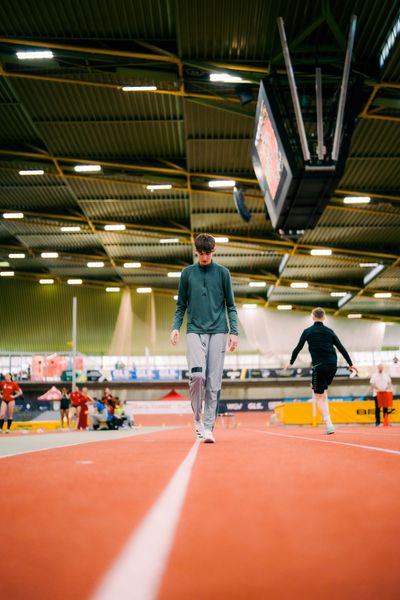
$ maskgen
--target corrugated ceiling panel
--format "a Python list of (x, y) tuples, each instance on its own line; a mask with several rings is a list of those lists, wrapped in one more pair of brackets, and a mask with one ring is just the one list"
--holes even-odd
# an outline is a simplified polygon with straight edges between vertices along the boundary
[(191, 171), (202, 171), (220, 173), (230, 172), (235, 173), (249, 173), (253, 171), (250, 155), (251, 144), (250, 140), (187, 140), (187, 156), (188, 166)]
[(188, 263), (192, 263), (192, 249), (190, 245), (182, 245), (178, 244), (170, 245), (147, 245), (138, 243), (136, 244), (123, 243), (119, 244), (107, 244), (107, 253), (114, 258), (123, 258), (129, 261), (151, 261), (155, 260), (163, 263), (176, 264), (178, 267), (178, 261)]
[(363, 312), (373, 314), (390, 314), (396, 316), (400, 315), (400, 299), (379, 299), (362, 296), (361, 297), (357, 297), (350, 301), (346, 306), (346, 312)]
[(51, 251), (64, 250), (75, 250), (93, 248), (99, 251), (103, 248), (102, 247), (96, 236), (82, 233), (84, 234), (69, 234), (66, 236), (56, 235), (36, 234), (38, 235), (19, 234), (18, 238), (23, 245), (32, 248), (38, 248)]
[[(34, 121), (77, 121), (82, 122), (88, 120), (129, 120), (151, 120), (172, 121), (182, 119), (183, 110), (181, 98), (175, 96), (147, 93), (134, 94), (106, 88), (71, 85), (25, 79), (15, 80), (14, 85), (21, 100), (25, 102), (30, 114)], [(114, 83), (112, 76), (108, 76), (109, 83)], [(81, 75), (78, 79), (84, 79)]]
[(3, 35), (16, 36), (25, 36), (65, 40), (71, 38), (89, 39), (93, 43), (96, 38), (115, 39), (155, 38), (170, 39), (174, 37), (175, 27), (175, 4), (170, 0), (119, 0), (117, 4), (111, 4), (106, 0), (97, 0), (95, 4), (90, 4), (73, 1), (65, 2), (61, 0), (54, 0), (43, 9), (43, 3), (39, 0), (19, 0), (18, 3), (10, 2), (3, 3), (0, 31)]
[(120, 201), (122, 200), (81, 201), (80, 205), (86, 216), (95, 219), (105, 219), (135, 222), (146, 221), (150, 220), (157, 221), (165, 219), (171, 219), (183, 221), (189, 220), (190, 215), (188, 198), (180, 199), (159, 199)]
[(324, 245), (337, 245), (343, 247), (356, 247), (360, 244), (375, 250), (379, 252), (380, 248), (388, 250), (388, 245), (400, 245), (400, 239), (398, 227), (346, 227), (322, 226), (312, 230), (307, 230), (301, 240), (303, 244)]
[(34, 186), (36, 187), (18, 185), (18, 187), (0, 185), (0, 202), (1, 208), (10, 209), (32, 210), (53, 208), (55, 210), (69, 208), (80, 210), (71, 191), (66, 187), (56, 185), (50, 186)]
[(186, 133), (187, 137), (192, 139), (201, 138), (217, 138), (240, 139), (252, 138), (254, 125), (254, 118), (250, 118), (231, 113), (225, 110), (220, 110), (207, 106), (203, 106), (189, 101), (185, 101), (185, 111)]
[(262, 253), (258, 254), (258, 253), (240, 256), (236, 254), (230, 255), (224, 254), (223, 256), (217, 247), (216, 261), (233, 271), (238, 271), (243, 270), (243, 272), (256, 271), (261, 270), (267, 272), (277, 272), (280, 260), (280, 257), (270, 257)]
[[(201, 192), (191, 191), (191, 203), (192, 211), (199, 214), (208, 212), (215, 213), (228, 213), (236, 211), (232, 192), (228, 192), (224, 194), (209, 194), (206, 192)], [(261, 195), (254, 197), (255, 191), (251, 191), (252, 196), (244, 194), (246, 207), (253, 213), (265, 213), (264, 201)]]
[(386, 269), (381, 275), (376, 278), (368, 285), (368, 289), (381, 289), (396, 290), (400, 290), (400, 267), (395, 267)]
[(270, 222), (266, 221), (264, 214), (254, 214), (250, 223), (243, 221), (240, 216), (236, 213), (220, 214), (222, 213), (205, 213), (203, 214), (192, 214), (191, 221), (193, 230), (199, 233), (204, 232), (214, 234), (223, 233), (231, 233), (245, 235), (254, 232), (260, 232), (267, 233), (272, 231)]
[(183, 124), (171, 122), (100, 122), (93, 123), (84, 122), (78, 123), (55, 123), (41, 124), (37, 126), (49, 149), (55, 154), (66, 156), (89, 157), (97, 158), (108, 157), (137, 157), (160, 156), (172, 158), (184, 156)]
[(347, 187), (365, 189), (372, 191), (381, 189), (384, 190), (392, 190), (397, 191), (400, 186), (400, 180), (399, 157), (385, 157), (379, 158), (375, 157), (373, 158), (350, 158), (347, 160), (345, 173), (340, 183), (340, 187), (347, 188)]
[(40, 145), (40, 141), (33, 128), (22, 112), (18, 103), (5, 104), (0, 102), (0, 143), (3, 145), (12, 145), (18, 143), (22, 138), (26, 143), (30, 143), (33, 145)]
[(360, 119), (353, 135), (350, 150), (350, 157), (355, 156), (377, 156), (381, 155), (388, 156), (399, 156), (400, 123), (370, 119)]
[[(149, 177), (139, 185), (137, 181), (122, 181), (122, 177), (118, 177), (119, 181), (115, 182), (111, 180), (103, 181), (97, 177), (95, 182), (93, 179), (86, 182), (84, 178), (78, 179), (68, 179), (68, 184), (71, 188), (76, 196), (79, 200), (110, 199), (117, 199), (119, 198), (128, 200), (136, 198), (150, 200), (156, 198), (162, 198), (166, 200), (182, 197), (182, 191), (176, 191), (172, 190), (166, 193), (152, 192), (146, 190), (146, 185), (153, 180)], [(160, 183), (160, 181), (156, 179), (156, 183)]]

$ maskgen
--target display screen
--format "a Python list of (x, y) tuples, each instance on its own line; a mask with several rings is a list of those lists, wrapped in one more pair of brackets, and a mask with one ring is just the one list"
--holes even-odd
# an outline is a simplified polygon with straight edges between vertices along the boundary
[(276, 119), (280, 119), (279, 115), (274, 115), (263, 83), (261, 81), (255, 123), (252, 154), (253, 167), (263, 194), (272, 224), (275, 227), (284, 204), (293, 176), (277, 125)]

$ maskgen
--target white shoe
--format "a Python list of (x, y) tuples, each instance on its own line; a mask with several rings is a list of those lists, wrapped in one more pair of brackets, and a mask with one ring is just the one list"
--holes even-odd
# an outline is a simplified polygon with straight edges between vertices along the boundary
[(211, 430), (204, 430), (204, 442), (207, 443), (215, 443), (215, 439)]
[(195, 421), (195, 432), (197, 437), (202, 441), (205, 439), (205, 432), (203, 423), (200, 421)]

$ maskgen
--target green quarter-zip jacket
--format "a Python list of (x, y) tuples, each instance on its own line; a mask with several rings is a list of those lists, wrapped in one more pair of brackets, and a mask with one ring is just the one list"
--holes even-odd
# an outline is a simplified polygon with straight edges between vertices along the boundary
[[(187, 333), (229, 333), (237, 335), (237, 312), (234, 299), (230, 274), (228, 269), (213, 261), (209, 266), (204, 267), (197, 262), (183, 270), (180, 280), (177, 304), (172, 329), (180, 330), (186, 309), (188, 311), (187, 328)], [(226, 312), (229, 320), (229, 329), (227, 324)]]

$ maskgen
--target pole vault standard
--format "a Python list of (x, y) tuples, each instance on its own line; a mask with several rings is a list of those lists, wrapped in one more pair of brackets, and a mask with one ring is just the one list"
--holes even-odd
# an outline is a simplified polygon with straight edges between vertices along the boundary
[(76, 352), (76, 344), (77, 314), (77, 298), (73, 296), (72, 307), (72, 391), (76, 386), (76, 370), (75, 366)]

